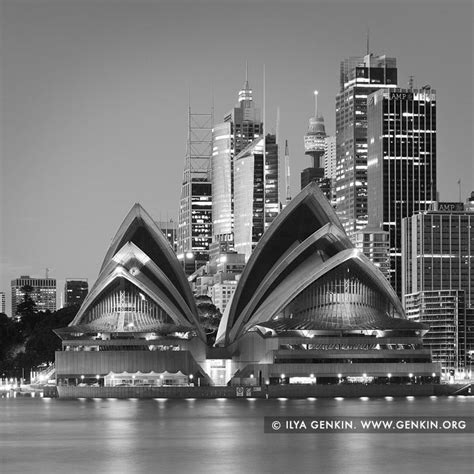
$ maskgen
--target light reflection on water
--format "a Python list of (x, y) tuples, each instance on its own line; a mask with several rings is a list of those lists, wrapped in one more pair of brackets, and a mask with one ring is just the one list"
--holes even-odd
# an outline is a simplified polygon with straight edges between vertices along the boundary
[(263, 434), (263, 416), (472, 416), (474, 409), (474, 397), (452, 398), (395, 398), (388, 400), (381, 398), (360, 399), (264, 400), (189, 400), (158, 399), (152, 400), (104, 400), (98, 399), (64, 400), (17, 397), (0, 399), (0, 472), (11, 473), (45, 472), (62, 474), (88, 471), (100, 473), (181, 472), (211, 473), (320, 472), (328, 473), (429, 472), (470, 472), (473, 461), (471, 434), (348, 434), (344, 433), (310, 434)]

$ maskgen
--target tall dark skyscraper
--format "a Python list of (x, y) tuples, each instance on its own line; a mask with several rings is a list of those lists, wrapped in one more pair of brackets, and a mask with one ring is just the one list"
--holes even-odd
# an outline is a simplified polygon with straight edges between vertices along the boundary
[(166, 221), (157, 221), (155, 222), (162, 232), (167, 238), (170, 244), (175, 252), (177, 251), (177, 231), (178, 227), (176, 222), (171, 219)]
[(189, 107), (188, 120), (188, 139), (180, 202), (178, 225), (178, 257), (183, 263), (186, 273), (193, 273), (198, 267), (203, 265), (208, 261), (209, 245), (212, 240), (212, 206), (211, 161), (213, 113), (200, 114), (192, 112)]
[(215, 240), (233, 241), (234, 227), (234, 158), (247, 146), (263, 133), (263, 124), (260, 119), (260, 110), (255, 107), (252, 90), (246, 77), (244, 86), (239, 92), (237, 106), (224, 116), (224, 121), (213, 128), (212, 141), (212, 156), (211, 163), (212, 167), (213, 211), (213, 235)]
[(66, 279), (64, 291), (64, 306), (68, 307), (76, 304), (81, 305), (88, 293), (88, 279)]
[(336, 98), (336, 210), (341, 222), (349, 237), (353, 238), (356, 231), (366, 227), (368, 219), (367, 206), (367, 95), (381, 88), (397, 88), (397, 76), (396, 59), (384, 56), (375, 56), (369, 53), (364, 57), (351, 57), (341, 62), (340, 77), (340, 92)]
[(301, 189), (307, 186), (310, 182), (315, 181), (328, 199), (331, 200), (331, 181), (329, 177), (325, 176), (325, 168), (324, 157), (326, 150), (326, 135), (324, 119), (319, 113), (317, 103), (318, 91), (315, 91), (315, 115), (309, 119), (309, 127), (304, 139), (305, 153), (311, 160), (310, 167), (305, 168), (301, 173)]
[(376, 227), (380, 227), (389, 233), (390, 280), (397, 294), (402, 298), (402, 272), (401, 235), (402, 219), (416, 213), (430, 209), (436, 200), (436, 92), (431, 89), (414, 90), (396, 89), (381, 89), (369, 95), (367, 111), (368, 123), (368, 168), (367, 172), (368, 182), (368, 205), (369, 225)]
[(235, 158), (235, 250), (239, 253), (244, 254), (247, 261), (252, 251), (266, 230), (273, 221), (280, 211), (279, 194), (279, 159), (278, 148), (275, 135), (267, 134), (264, 141), (263, 136), (256, 139)]

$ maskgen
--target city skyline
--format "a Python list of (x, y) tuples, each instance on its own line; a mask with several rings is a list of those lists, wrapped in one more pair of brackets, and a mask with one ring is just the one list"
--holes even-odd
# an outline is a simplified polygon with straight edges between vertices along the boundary
[[(438, 93), (438, 186), (441, 201), (458, 201), (458, 178), (462, 179), (462, 201), (472, 192), (472, 105), (466, 97), (472, 98), (472, 4), (459, 2), (452, 6), (419, 1), (410, 3), (410, 16), (402, 2), (312, 4), (291, 2), (237, 2), (190, 4), (186, 2), (107, 2), (3, 1), (1, 5), (2, 65), (1, 89), (2, 179), (2, 252), (0, 290), (8, 293), (10, 280), (26, 274), (41, 276), (48, 267), (59, 285), (70, 274), (82, 275), (93, 282), (97, 278), (99, 257), (115, 235), (116, 223), (136, 201), (142, 203), (156, 220), (177, 219), (186, 144), (188, 95), (190, 88), (191, 106), (196, 113), (208, 110), (213, 98), (215, 123), (235, 104), (236, 95), (245, 78), (246, 60), (256, 105), (263, 109), (262, 76), (264, 63), (266, 71), (266, 132), (275, 130), (276, 110), (280, 106), (280, 142), (289, 139), (292, 197), (299, 188), (299, 173), (306, 165), (303, 139), (309, 117), (313, 114), (313, 89), (319, 89), (319, 110), (325, 118), (327, 134), (335, 134), (335, 99), (339, 86), (339, 62), (365, 53), (366, 28), (371, 27), (371, 52), (397, 58), (400, 87), (406, 87), (410, 75), (415, 75), (415, 87), (430, 84)], [(228, 54), (237, 44), (240, 51)]]

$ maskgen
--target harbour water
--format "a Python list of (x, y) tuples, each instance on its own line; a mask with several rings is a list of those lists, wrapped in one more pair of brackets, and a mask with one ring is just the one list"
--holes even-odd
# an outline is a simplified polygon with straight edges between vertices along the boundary
[(474, 397), (421, 397), (350, 399), (274, 399), (266, 400), (244, 399), (188, 399), (180, 400), (162, 399), (140, 400), (89, 399), (67, 400), (20, 396), (10, 398), (5, 395), (0, 400), (0, 470), (2, 474), (25, 473), (176, 473), (284, 473), (288, 472), (355, 473), (471, 473), (474, 462), (472, 434), (426, 434), (356, 433), (264, 434), (264, 416), (474, 416)]

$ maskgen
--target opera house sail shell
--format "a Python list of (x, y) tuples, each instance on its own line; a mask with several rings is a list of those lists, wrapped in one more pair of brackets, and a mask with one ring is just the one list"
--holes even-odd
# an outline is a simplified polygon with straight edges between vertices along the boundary
[[(398, 361), (430, 362), (430, 354), (422, 350), (419, 336), (427, 330), (423, 325), (407, 320), (398, 297), (379, 269), (354, 247), (346, 235), (333, 209), (315, 182), (311, 183), (279, 214), (257, 245), (248, 262), (240, 279), (232, 300), (227, 307), (220, 324), (216, 344), (228, 347), (240, 373), (247, 364), (247, 374), (255, 372), (255, 362), (273, 364), (273, 372), (280, 370), (275, 365), (278, 360), (322, 361), (328, 356), (327, 348), (345, 348), (344, 357), (331, 354), (334, 362), (355, 361), (365, 357), (373, 362), (378, 359)], [(421, 349), (403, 357), (390, 350), (395, 347), (407, 350)], [(291, 357), (282, 358), (278, 351), (291, 346)], [(377, 346), (378, 352), (364, 353), (357, 352), (368, 346)], [(403, 341), (389, 343), (389, 338), (407, 336)], [(285, 372), (291, 374), (292, 367), (286, 367)], [(298, 372), (308, 372), (300, 366)], [(426, 370), (432, 370), (431, 364), (427, 364)], [(315, 372), (318, 367), (313, 364), (311, 368)], [(348, 350), (356, 350), (355, 354), (349, 354)]]
[[(135, 204), (124, 220), (112, 241), (101, 267), (98, 278), (70, 326), (54, 331), (63, 341), (63, 351), (57, 354), (56, 360), (61, 370), (61, 362), (65, 362), (64, 373), (65, 378), (77, 376), (73, 361), (65, 361), (71, 355), (66, 352), (88, 352), (81, 357), (90, 358), (89, 366), (82, 364), (81, 373), (102, 373), (99, 367), (107, 357), (104, 353), (115, 352), (115, 365), (106, 368), (114, 371), (135, 370), (124, 352), (164, 352), (169, 351), (194, 353), (198, 358), (205, 359), (205, 334), (199, 322), (194, 298), (185, 274), (168, 241), (151, 218), (139, 204)], [(156, 362), (157, 354), (151, 355), (141, 354), (136, 370), (190, 370), (189, 361), (173, 362), (157, 367)]]

